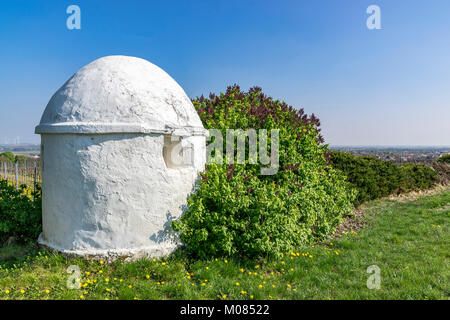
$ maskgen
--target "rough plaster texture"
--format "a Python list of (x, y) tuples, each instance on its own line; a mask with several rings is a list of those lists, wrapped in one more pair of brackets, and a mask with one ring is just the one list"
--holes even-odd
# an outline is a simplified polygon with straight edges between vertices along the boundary
[(181, 215), (186, 206), (186, 199), (195, 187), (199, 172), (205, 168), (205, 131), (191, 102), (179, 85), (161, 69), (145, 60), (131, 57), (111, 56), (96, 60), (79, 71), (52, 97), (36, 130), (41, 135), (43, 182), (43, 232), (38, 240), (42, 244), (65, 253), (104, 258), (113, 260), (118, 257), (138, 258), (144, 256), (158, 257), (172, 252), (177, 245), (176, 235), (171, 231), (170, 222)]

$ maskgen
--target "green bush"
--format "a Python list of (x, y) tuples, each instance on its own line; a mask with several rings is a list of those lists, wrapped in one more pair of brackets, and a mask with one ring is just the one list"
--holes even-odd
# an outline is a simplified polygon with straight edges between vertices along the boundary
[(450, 154), (445, 154), (447, 155), (444, 155), (437, 159), (437, 162), (443, 163), (450, 164)]
[(445, 185), (449, 185), (450, 183), (450, 164), (440, 161), (436, 161), (432, 164), (433, 168), (437, 173), (438, 177), (437, 177), (439, 185), (440, 184)]
[[(174, 231), (179, 231), (181, 240), (191, 254), (204, 258), (214, 256), (231, 256), (236, 255), (248, 257), (277, 256), (300, 245), (322, 239), (332, 233), (342, 220), (343, 215), (351, 214), (354, 192), (350, 190), (341, 173), (329, 166), (324, 156), (328, 146), (321, 144), (322, 139), (319, 133), (319, 121), (313, 114), (310, 118), (301, 110), (296, 110), (279, 101), (266, 96), (256, 87), (243, 93), (237, 85), (227, 88), (226, 92), (217, 96), (212, 94), (207, 98), (202, 97), (192, 100), (206, 129), (219, 129), (225, 138), (225, 129), (279, 129), (279, 169), (276, 174), (268, 176), (260, 175), (261, 164), (250, 164), (247, 156), (244, 164), (209, 164), (203, 174), (197, 190), (188, 200), (188, 209), (181, 218), (173, 223)], [(268, 146), (272, 143), (269, 137)]]
[(394, 163), (369, 156), (356, 157), (349, 153), (333, 151), (329, 155), (330, 162), (334, 168), (341, 170), (348, 179), (352, 186), (357, 189), (358, 194), (354, 201), (355, 204), (360, 204), (367, 201), (394, 194), (412, 190), (426, 189), (432, 187), (437, 180), (437, 175), (436, 171), (426, 165), (408, 164), (400, 166)]
[(2, 156), (11, 162), (15, 162), (15, 158), (16, 159), (13, 153), (8, 151), (8, 152), (1, 153), (0, 156)]
[(41, 195), (39, 187), (37, 186), (32, 199), (22, 191), (28, 186), (22, 185), (20, 190), (15, 190), (15, 188), (9, 185), (6, 180), (0, 180), (0, 242), (4, 242), (10, 237), (14, 237), (16, 241), (25, 242), (32, 240), (35, 241), (41, 232), (41, 219), (42, 215), (41, 202)]

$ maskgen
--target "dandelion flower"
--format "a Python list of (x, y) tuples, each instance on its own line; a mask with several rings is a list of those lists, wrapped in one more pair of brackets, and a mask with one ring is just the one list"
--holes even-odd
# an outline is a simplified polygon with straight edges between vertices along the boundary
[(149, 279), (150, 277), (151, 276), (147, 274), (146, 277), (146, 279)]
[(236, 282), (236, 286), (239, 286), (241, 284), (238, 282)]

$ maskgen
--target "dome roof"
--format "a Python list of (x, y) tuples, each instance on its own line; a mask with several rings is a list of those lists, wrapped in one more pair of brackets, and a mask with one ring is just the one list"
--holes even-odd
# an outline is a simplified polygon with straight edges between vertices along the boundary
[(108, 56), (96, 60), (87, 65), (74, 74), (52, 97), (45, 110), (40, 123), (36, 128), (36, 133), (115, 133), (119, 132), (134, 133), (172, 133), (181, 131), (187, 134), (204, 134), (205, 132), (200, 119), (194, 107), (182, 88), (164, 71), (155, 65), (143, 59), (125, 56)]

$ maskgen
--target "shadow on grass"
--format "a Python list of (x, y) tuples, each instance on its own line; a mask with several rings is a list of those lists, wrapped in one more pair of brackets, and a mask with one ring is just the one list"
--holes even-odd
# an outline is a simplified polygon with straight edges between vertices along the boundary
[(4, 269), (8, 269), (10, 268), (17, 267), (28, 261), (28, 262), (38, 256), (39, 250), (40, 252), (38, 245), (33, 243), (26, 243), (28, 244), (23, 244), (3, 245), (0, 249), (0, 267)]

